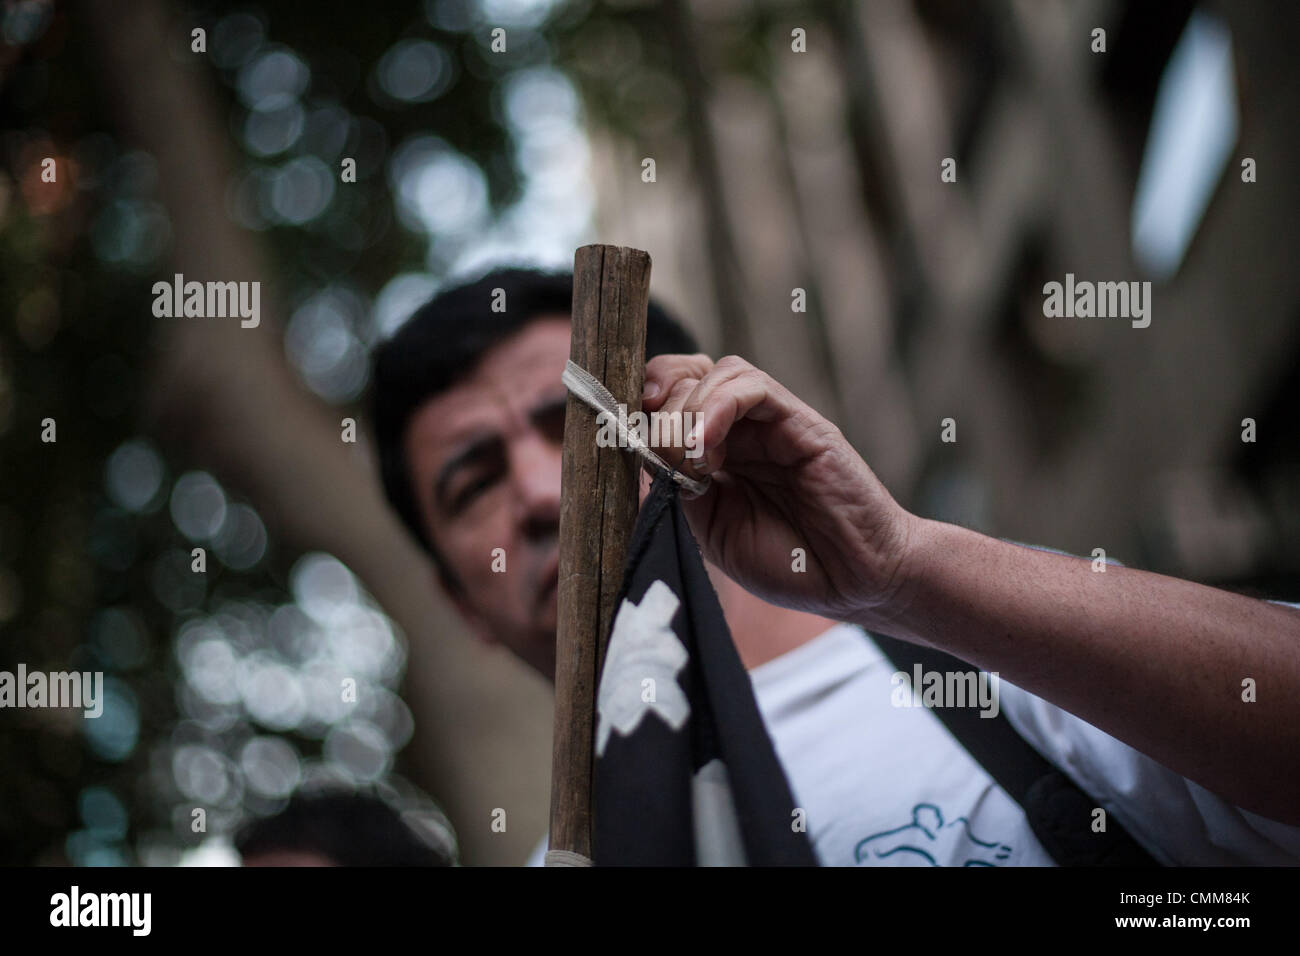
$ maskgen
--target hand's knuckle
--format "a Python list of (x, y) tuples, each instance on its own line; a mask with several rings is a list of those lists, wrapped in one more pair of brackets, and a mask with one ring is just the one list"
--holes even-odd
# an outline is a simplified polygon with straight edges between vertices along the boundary
[(816, 416), (809, 420), (808, 429), (826, 443), (836, 446), (847, 444), (847, 440), (839, 427), (828, 420)]
[(688, 397), (698, 384), (698, 380), (693, 378), (681, 378), (671, 388), (669, 392), (669, 401), (683, 401)]

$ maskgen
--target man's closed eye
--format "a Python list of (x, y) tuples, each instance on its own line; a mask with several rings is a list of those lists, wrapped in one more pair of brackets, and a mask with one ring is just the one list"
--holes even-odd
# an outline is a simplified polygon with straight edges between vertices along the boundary
[(462, 513), (481, 495), (501, 479), (505, 472), (505, 453), (499, 439), (489, 438), (475, 442), (454, 456), (443, 468), (437, 484), (436, 496), (443, 511), (452, 516)]

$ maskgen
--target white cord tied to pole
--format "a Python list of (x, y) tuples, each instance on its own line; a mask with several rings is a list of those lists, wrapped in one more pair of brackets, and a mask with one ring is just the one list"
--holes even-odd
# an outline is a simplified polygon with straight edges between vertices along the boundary
[(617, 429), (621, 447), (629, 448), (661, 470), (667, 472), (675, 483), (692, 496), (697, 497), (706, 493), (711, 479), (706, 477), (702, 481), (690, 477), (673, 468), (642, 440), (639, 434), (627, 426), (626, 417), (618, 414), (619, 403), (603, 384), (586, 370), (569, 359), (562, 375), (562, 382), (572, 394), (597, 412), (608, 414)]
[(547, 850), (544, 857), (544, 867), (593, 867), (593, 861), (587, 857), (577, 852), (565, 850)]

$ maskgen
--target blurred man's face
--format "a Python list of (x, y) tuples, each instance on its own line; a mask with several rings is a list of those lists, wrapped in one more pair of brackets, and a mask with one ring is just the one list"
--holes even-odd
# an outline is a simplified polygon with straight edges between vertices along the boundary
[(569, 316), (541, 316), (484, 354), (477, 368), (457, 385), (424, 403), (412, 416), (403, 439), (417, 504), (427, 532), (458, 584), (451, 596), (476, 633), (485, 640), (501, 643), (551, 680), (554, 676), (562, 438), (567, 393), (560, 379), (570, 349)]

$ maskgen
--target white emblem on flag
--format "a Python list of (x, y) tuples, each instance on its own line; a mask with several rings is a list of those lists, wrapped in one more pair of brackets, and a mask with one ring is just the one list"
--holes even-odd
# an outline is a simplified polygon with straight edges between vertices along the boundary
[[(597, 697), (598, 723), (596, 737), (596, 754), (602, 757), (612, 729), (625, 736), (632, 733), (647, 712), (653, 711), (673, 730), (681, 729), (689, 716), (690, 706), (676, 678), (690, 657), (670, 625), (680, 604), (679, 599), (663, 581), (655, 581), (646, 592), (639, 605), (624, 599), (615, 617)], [(657, 690), (653, 700), (645, 701), (642, 681), (651, 678)]]

